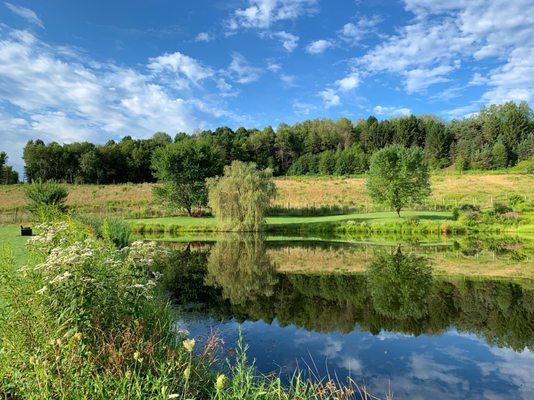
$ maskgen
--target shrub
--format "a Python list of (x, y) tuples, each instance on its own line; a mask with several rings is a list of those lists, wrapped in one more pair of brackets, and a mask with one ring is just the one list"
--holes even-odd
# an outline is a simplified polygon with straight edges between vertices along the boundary
[(47, 220), (54, 219), (57, 215), (65, 212), (67, 208), (65, 203), (68, 195), (68, 192), (64, 185), (54, 181), (48, 181), (44, 182), (40, 180), (32, 183), (27, 187), (25, 192), (28, 202), (27, 209), (39, 220)]

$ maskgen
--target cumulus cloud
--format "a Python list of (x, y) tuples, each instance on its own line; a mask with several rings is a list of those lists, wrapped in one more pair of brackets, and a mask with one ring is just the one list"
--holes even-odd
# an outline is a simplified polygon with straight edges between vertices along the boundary
[(333, 46), (333, 42), (329, 40), (322, 39), (311, 42), (307, 47), (306, 45), (306, 51), (310, 54), (318, 54), (322, 53), (329, 48)]
[(200, 97), (198, 88), (192, 93), (166, 84), (168, 76), (179, 75), (189, 81), (203, 84), (208, 80), (216, 87), (221, 80), (211, 68), (202, 66), (199, 62), (179, 52), (164, 55), (148, 60), (147, 65), (138, 69), (127, 68), (111, 63), (99, 63), (78, 55), (76, 51), (63, 46), (51, 46), (28, 31), (12, 30), (5, 27), (0, 32), (0, 123), (4, 128), (2, 135), (3, 146), (6, 146), (12, 162), (19, 166), (22, 145), (25, 141), (39, 137), (47, 141), (67, 142), (84, 140), (101, 141), (131, 133), (139, 137), (148, 136), (157, 131), (189, 131), (206, 127), (207, 123), (223, 115), (227, 118), (235, 118), (232, 113), (226, 111), (222, 105), (207, 97)]
[(360, 78), (358, 73), (353, 72), (344, 78), (340, 79), (341, 80), (336, 81), (336, 84), (340, 90), (345, 91), (349, 91), (357, 87), (360, 83)]
[[(404, 87), (408, 93), (420, 92), (437, 83), (447, 82), (454, 71), (466, 60), (475, 60), (492, 59), (500, 65), (488, 73), (483, 80), (477, 79), (472, 84), (485, 84), (489, 87), (487, 92), (483, 94), (481, 101), (485, 103), (512, 100), (532, 100), (534, 95), (534, 3), (530, 0), (519, 0), (512, 2), (505, 0), (453, 0), (445, 2), (436, 0), (404, 0), (405, 8), (415, 16), (412, 22), (400, 29), (399, 33), (391, 35), (359, 59), (359, 65), (371, 74), (386, 73), (400, 74), (404, 80)], [(347, 32), (356, 32), (352, 27), (348, 27)]]
[(298, 43), (299, 37), (293, 34), (283, 31), (278, 31), (280, 32), (276, 32), (272, 33), (272, 37), (273, 37), (281, 41), (283, 46), (288, 52), (293, 52), (291, 51), (295, 50), (298, 45)]
[(5, 6), (12, 12), (17, 15), (23, 18), (29, 22), (38, 26), (44, 29), (44, 24), (34, 11), (28, 8), (23, 7), (12, 4), (8, 2), (4, 2)]
[(355, 23), (350, 22), (345, 24), (338, 33), (339, 37), (346, 42), (351, 43), (356, 43), (363, 39), (365, 35), (373, 31), (373, 28), (381, 22), (381, 18), (375, 16), (371, 18), (361, 18)]
[(319, 91), (318, 95), (322, 98), (324, 106), (327, 108), (333, 107), (334, 106), (338, 106), (340, 103), (340, 98), (333, 89), (329, 88)]
[(171, 73), (182, 75), (192, 82), (196, 84), (209, 77), (213, 76), (214, 72), (209, 68), (205, 67), (198, 61), (180, 52), (174, 52), (176, 53), (166, 54), (153, 58), (149, 60), (148, 68), (156, 73), (173, 72)]
[(317, 0), (248, 0), (248, 7), (235, 10), (227, 23), (229, 30), (235, 30), (241, 27), (246, 28), (255, 28), (264, 29), (269, 28), (276, 22), (286, 20), (293, 20), (303, 15), (312, 14), (316, 12), (316, 8)]

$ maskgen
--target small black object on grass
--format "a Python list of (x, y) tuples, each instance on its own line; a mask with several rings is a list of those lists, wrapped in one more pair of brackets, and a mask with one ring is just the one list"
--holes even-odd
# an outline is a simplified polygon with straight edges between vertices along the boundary
[(21, 224), (21, 236), (32, 236), (32, 228), (30, 227), (23, 227)]

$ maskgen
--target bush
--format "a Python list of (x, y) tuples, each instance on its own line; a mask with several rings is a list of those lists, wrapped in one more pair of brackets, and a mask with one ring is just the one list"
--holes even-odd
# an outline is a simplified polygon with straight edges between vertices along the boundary
[(98, 238), (104, 239), (113, 244), (119, 248), (123, 248), (129, 244), (131, 233), (132, 231), (130, 225), (125, 222), (121, 219), (115, 218), (106, 218), (83, 215), (77, 215), (76, 219), (90, 227)]
[(68, 192), (65, 186), (52, 180), (44, 182), (40, 180), (32, 183), (27, 187), (25, 192), (28, 202), (27, 209), (39, 220), (47, 220), (55, 218), (57, 215), (65, 212), (67, 208), (65, 203), (68, 195)]
[(335, 171), (337, 159), (336, 152), (329, 150), (321, 153), (319, 157), (319, 174), (324, 175), (332, 175)]

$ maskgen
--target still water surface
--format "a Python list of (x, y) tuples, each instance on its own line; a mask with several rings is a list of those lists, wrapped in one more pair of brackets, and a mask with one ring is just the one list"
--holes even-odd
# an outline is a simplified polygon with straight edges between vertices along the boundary
[(279, 372), (288, 380), (296, 368), (321, 379), (328, 376), (341, 382), (350, 377), (381, 397), (389, 388), (397, 399), (534, 399), (534, 317), (534, 283), (528, 280), (484, 279), (444, 277), (431, 272), (431, 265), (452, 263), (459, 270), (482, 263), (494, 268), (500, 263), (511, 268), (534, 268), (525, 243), (471, 240), (461, 242), (405, 243), (361, 241), (357, 243), (343, 243), (325, 240), (276, 239), (267, 241), (258, 236), (230, 236), (216, 240), (187, 242), (162, 242), (162, 246), (173, 248), (171, 260), (164, 269), (164, 281), (181, 313), (177, 325), (202, 342), (214, 332), (224, 340), (224, 356), (232, 356), (240, 331), (248, 347), (248, 355), (262, 373)]

